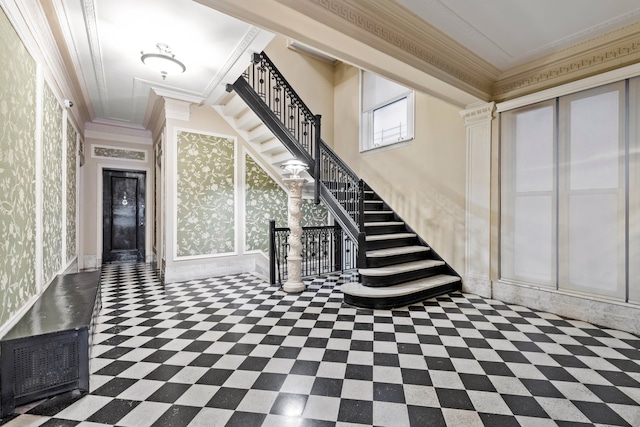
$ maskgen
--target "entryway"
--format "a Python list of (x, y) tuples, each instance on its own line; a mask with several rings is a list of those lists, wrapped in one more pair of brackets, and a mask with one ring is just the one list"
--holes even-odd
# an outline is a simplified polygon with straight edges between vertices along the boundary
[(146, 173), (142, 171), (135, 171), (103, 169), (103, 250), (102, 263), (119, 262), (145, 262), (145, 191)]

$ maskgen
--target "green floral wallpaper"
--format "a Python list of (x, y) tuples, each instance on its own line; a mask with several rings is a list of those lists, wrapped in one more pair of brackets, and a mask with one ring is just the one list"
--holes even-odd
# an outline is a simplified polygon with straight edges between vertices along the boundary
[(235, 251), (235, 188), (234, 175), (235, 141), (230, 138), (187, 132), (177, 132), (177, 231), (176, 248), (177, 256), (187, 256), (231, 253)]
[[(245, 178), (246, 188), (245, 198), (246, 202), (245, 217), (245, 242), (247, 251), (259, 250), (268, 253), (268, 242), (269, 220), (274, 219), (277, 227), (287, 227), (287, 193), (247, 154), (245, 160)], [(319, 226), (327, 224), (327, 209), (321, 205), (315, 205), (312, 200), (303, 199), (302, 212), (303, 210), (302, 226)]]
[(76, 187), (77, 179), (76, 144), (77, 134), (71, 123), (67, 121), (66, 150), (67, 167), (66, 186), (66, 261), (69, 262), (76, 254), (76, 198), (77, 194)]
[(21, 308), (28, 299), (36, 293), (35, 274), (35, 152), (36, 64), (24, 46), (2, 10), (0, 8), (0, 38), (4, 47), (0, 50), (0, 141), (0, 237), (0, 318), (0, 325), (4, 324), (9, 318)]
[(62, 244), (61, 240), (62, 232), (62, 184), (61, 179), (62, 175), (62, 110), (48, 84), (45, 84), (44, 89), (42, 138), (43, 150), (43, 283), (46, 284), (53, 278), (60, 268)]

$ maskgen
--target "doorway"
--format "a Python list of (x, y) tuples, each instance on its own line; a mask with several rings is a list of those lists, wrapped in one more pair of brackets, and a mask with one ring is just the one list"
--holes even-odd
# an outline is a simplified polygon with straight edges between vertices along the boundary
[(121, 262), (145, 262), (145, 192), (146, 172), (104, 169), (103, 174), (103, 250), (102, 263)]

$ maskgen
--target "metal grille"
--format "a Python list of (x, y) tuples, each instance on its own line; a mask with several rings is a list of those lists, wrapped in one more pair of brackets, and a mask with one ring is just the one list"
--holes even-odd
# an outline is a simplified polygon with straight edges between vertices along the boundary
[(71, 383), (78, 380), (79, 374), (78, 341), (76, 335), (70, 335), (67, 340), (57, 340), (49, 342), (43, 345), (39, 344), (14, 349), (14, 390), (16, 398), (62, 385)]
[[(356, 268), (357, 249), (350, 238), (342, 230), (339, 226), (320, 226), (318, 227), (303, 227), (301, 238), (302, 244), (302, 277), (311, 277), (340, 271), (349, 270)], [(272, 283), (281, 283), (288, 278), (287, 260), (289, 247), (288, 239), (290, 234), (289, 228), (275, 228), (274, 222), (270, 222), (271, 228), (270, 236), (273, 253), (271, 258)]]

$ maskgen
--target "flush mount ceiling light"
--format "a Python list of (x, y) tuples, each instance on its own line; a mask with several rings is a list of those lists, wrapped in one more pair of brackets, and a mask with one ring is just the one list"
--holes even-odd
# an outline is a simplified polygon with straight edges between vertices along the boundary
[(141, 61), (146, 65), (157, 71), (159, 71), (164, 81), (169, 74), (178, 74), (183, 73), (186, 69), (185, 65), (174, 57), (176, 56), (171, 51), (168, 45), (159, 42), (156, 46), (159, 52), (149, 53), (145, 53), (141, 50)]

